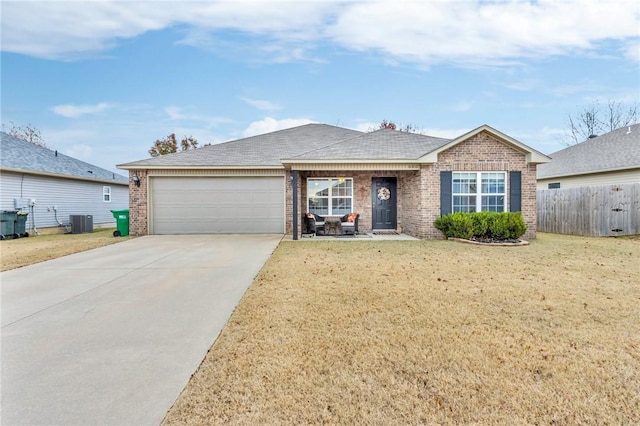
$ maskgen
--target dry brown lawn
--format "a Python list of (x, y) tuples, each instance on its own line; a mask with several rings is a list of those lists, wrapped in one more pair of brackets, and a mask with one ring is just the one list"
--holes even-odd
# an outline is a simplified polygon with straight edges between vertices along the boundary
[(201, 365), (165, 419), (164, 424), (510, 424), (640, 424), (640, 239), (587, 238), (542, 234), (527, 247), (485, 247), (447, 241), (299, 241), (282, 242), (253, 283)]
[(133, 237), (113, 237), (114, 228), (97, 228), (93, 233), (77, 234), (55, 234), (31, 236), (27, 238), (23, 238), (0, 241), (0, 271), (5, 271), (76, 253), (126, 240)]

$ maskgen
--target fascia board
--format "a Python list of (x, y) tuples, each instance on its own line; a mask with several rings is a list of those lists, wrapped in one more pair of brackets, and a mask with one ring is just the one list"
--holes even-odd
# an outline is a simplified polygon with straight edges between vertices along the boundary
[(147, 165), (133, 165), (128, 163), (124, 164), (116, 165), (117, 168), (125, 170), (254, 170), (258, 169), (275, 170), (280, 170), (285, 168), (282, 165), (276, 166), (245, 165), (241, 166), (215, 166), (201, 165), (195, 166), (183, 165), (177, 166), (173, 165), (155, 165), (151, 166)]
[(400, 164), (418, 164), (418, 161), (415, 159), (404, 159), (400, 160), (396, 159), (361, 159), (355, 160), (351, 159), (339, 159), (335, 160), (319, 159), (285, 159), (281, 161), (286, 165), (293, 164), (325, 164), (391, 164), (395, 163)]

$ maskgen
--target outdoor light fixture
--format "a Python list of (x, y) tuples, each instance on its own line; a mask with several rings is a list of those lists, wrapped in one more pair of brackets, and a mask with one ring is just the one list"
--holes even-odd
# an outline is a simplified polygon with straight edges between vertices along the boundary
[(138, 187), (140, 186), (140, 179), (136, 172), (133, 173), (132, 179), (135, 185)]

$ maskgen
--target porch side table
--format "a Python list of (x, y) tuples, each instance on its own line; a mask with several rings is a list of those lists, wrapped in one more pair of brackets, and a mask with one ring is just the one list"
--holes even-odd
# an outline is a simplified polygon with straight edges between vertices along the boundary
[(325, 217), (325, 227), (324, 231), (325, 235), (333, 234), (334, 235), (342, 235), (342, 229), (340, 217), (334, 216)]

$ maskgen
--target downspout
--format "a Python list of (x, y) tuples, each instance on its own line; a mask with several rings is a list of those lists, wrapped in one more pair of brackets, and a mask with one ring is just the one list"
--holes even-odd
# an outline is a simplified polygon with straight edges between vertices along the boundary
[(298, 180), (298, 171), (292, 171), (292, 180), (293, 202), (293, 240), (298, 240), (298, 196), (297, 192)]

